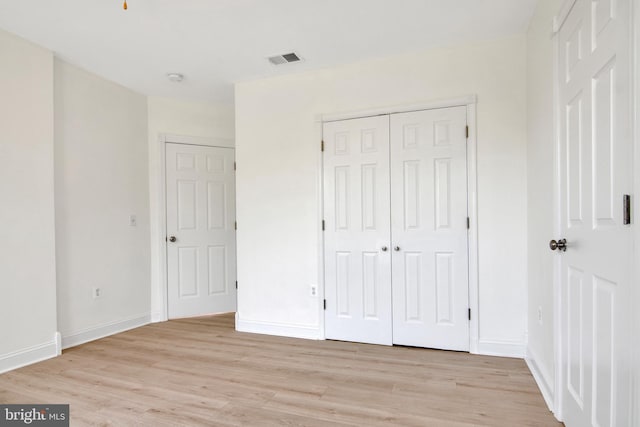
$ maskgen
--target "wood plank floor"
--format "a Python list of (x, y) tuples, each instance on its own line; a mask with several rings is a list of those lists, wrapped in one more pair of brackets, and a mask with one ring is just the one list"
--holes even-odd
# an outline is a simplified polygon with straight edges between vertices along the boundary
[(235, 332), (233, 315), (222, 315), (153, 324), (66, 350), (60, 357), (0, 375), (0, 403), (70, 403), (72, 425), (154, 426), (258, 426), (279, 425), (298, 426), (560, 426), (547, 409), (530, 373), (522, 360), (471, 355), (462, 353), (328, 341), (314, 341), (275, 337)]

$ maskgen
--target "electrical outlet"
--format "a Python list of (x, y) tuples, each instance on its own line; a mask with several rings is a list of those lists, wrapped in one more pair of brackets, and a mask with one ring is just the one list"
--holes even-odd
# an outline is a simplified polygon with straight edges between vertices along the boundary
[(540, 306), (539, 305), (537, 313), (538, 319), (538, 323), (541, 324), (542, 324), (543, 315), (542, 312), (542, 307)]
[(133, 214), (129, 216), (129, 226), (136, 227), (137, 225), (137, 219), (136, 215)]
[(92, 295), (94, 299), (100, 298), (102, 296), (102, 292), (101, 288), (97, 287), (96, 287), (92, 289)]
[(312, 297), (316, 297), (317, 295), (317, 286), (313, 284), (311, 285), (310, 286), (310, 296)]

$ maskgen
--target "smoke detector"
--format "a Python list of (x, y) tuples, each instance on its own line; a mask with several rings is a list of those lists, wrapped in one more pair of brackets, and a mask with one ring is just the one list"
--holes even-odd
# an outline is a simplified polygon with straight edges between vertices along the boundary
[(171, 82), (175, 82), (178, 83), (183, 81), (184, 79), (184, 75), (179, 73), (169, 73), (168, 72), (167, 77)]
[(300, 56), (294, 52), (284, 54), (272, 56), (268, 58), (269, 62), (274, 65), (281, 65), (290, 63), (299, 62), (302, 60)]

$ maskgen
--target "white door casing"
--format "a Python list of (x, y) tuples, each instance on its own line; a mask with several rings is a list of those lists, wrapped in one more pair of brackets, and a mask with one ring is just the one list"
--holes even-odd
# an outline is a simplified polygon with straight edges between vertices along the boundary
[(466, 107), (453, 107), (391, 115), (391, 205), (393, 252), (392, 265), (393, 303), (393, 344), (465, 351), (469, 351), (467, 196)]
[(567, 238), (567, 251), (559, 253), (560, 276), (561, 396), (562, 417), (568, 427), (601, 426), (629, 426), (630, 422), (631, 334), (631, 276), (633, 244), (631, 227), (623, 223), (623, 194), (631, 195), (632, 183), (631, 105), (630, 12), (628, 0), (577, 0), (559, 30), (558, 39), (559, 158), (560, 238)]
[(192, 145), (166, 143), (166, 186), (167, 244), (168, 318), (177, 318), (236, 311), (236, 304), (235, 181), (233, 149)]
[(323, 127), (324, 151), (325, 291), (326, 304), (325, 319), (325, 338), (388, 345), (392, 344), (389, 172), (389, 116), (379, 116), (325, 123)]

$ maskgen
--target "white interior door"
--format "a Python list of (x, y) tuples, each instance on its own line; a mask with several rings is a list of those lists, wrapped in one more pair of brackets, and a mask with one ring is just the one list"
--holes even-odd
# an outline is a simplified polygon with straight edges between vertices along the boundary
[(560, 144), (559, 154), (560, 188), (560, 238), (566, 238), (566, 252), (562, 251), (563, 241), (558, 249), (561, 275), (562, 387), (563, 416), (567, 427), (602, 426), (629, 426), (630, 380), (632, 372), (630, 364), (630, 324), (632, 234), (629, 226), (624, 224), (623, 195), (630, 194), (632, 183), (631, 170), (632, 158), (630, 134), (631, 122), (630, 105), (629, 0), (577, 0), (558, 35), (559, 60)]
[(236, 311), (236, 286), (235, 194), (234, 149), (167, 143), (166, 147), (167, 235), (168, 317), (175, 318)]
[(391, 300), (389, 162), (389, 116), (374, 117), (326, 123), (323, 130), (325, 148), (324, 155), (325, 283), (326, 310), (325, 315), (325, 333), (327, 338), (332, 339), (392, 345)]
[(466, 141), (466, 107), (455, 107), (391, 115), (391, 196), (393, 256), (392, 260), (393, 306), (393, 344), (469, 351), (468, 287), (467, 182)]

